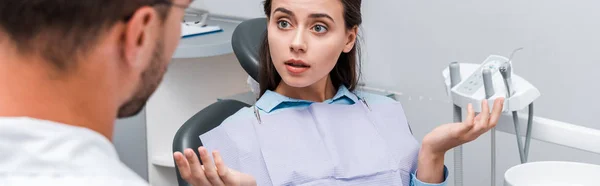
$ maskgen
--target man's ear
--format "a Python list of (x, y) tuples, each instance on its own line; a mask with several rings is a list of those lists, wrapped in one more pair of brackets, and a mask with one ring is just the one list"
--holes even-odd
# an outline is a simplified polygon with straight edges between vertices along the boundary
[(128, 65), (134, 67), (139, 67), (144, 68), (150, 60), (149, 59), (152, 55), (154, 45), (153, 44), (156, 39), (157, 39), (159, 18), (156, 10), (150, 7), (142, 7), (137, 10), (126, 24), (126, 26), (123, 37), (124, 49), (124, 55)]
[(357, 37), (358, 33), (358, 26), (354, 26), (353, 28), (347, 31), (347, 39), (345, 47), (343, 51), (345, 53), (346, 53), (350, 52), (353, 48), (356, 42)]

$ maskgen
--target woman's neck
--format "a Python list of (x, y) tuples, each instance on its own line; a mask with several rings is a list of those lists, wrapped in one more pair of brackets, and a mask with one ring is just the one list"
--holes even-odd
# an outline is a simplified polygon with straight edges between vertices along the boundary
[(329, 99), (333, 98), (336, 94), (337, 90), (333, 85), (328, 75), (326, 77), (309, 86), (300, 88), (294, 87), (288, 85), (282, 81), (280, 82), (275, 91), (280, 94), (291, 98), (316, 102), (322, 102)]

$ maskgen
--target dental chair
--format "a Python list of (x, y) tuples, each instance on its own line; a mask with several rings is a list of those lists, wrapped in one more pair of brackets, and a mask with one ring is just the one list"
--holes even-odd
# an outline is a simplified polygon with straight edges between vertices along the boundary
[[(250, 105), (237, 100), (225, 99), (216, 102), (201, 110), (184, 123), (178, 130), (173, 140), (173, 152), (179, 151), (180, 152), (187, 148), (193, 149), (196, 154), (199, 155), (197, 148), (203, 145), (199, 136), (217, 127), (226, 119), (244, 107), (250, 107)], [(235, 55), (243, 68), (254, 80), (258, 81), (259, 61), (259, 49), (266, 30), (266, 18), (257, 18), (244, 21), (237, 26), (233, 33), (232, 40), (232, 47)], [(178, 183), (179, 186), (190, 186), (180, 175), (177, 165), (175, 165)]]

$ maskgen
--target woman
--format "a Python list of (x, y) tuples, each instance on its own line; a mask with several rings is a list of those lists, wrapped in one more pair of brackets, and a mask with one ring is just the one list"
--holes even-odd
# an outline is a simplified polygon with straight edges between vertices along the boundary
[[(470, 105), (465, 122), (442, 125), (426, 135), (420, 146), (412, 135), (400, 104), (386, 97), (355, 91), (358, 80), (358, 45), (356, 41), (359, 26), (362, 20), (360, 10), (361, 0), (268, 0), (263, 3), (268, 20), (267, 34), (263, 43), (260, 77), (261, 96), (253, 108), (243, 108), (225, 121), (218, 127), (200, 137), (206, 147), (199, 147), (203, 167), (191, 149), (173, 154), (182, 177), (193, 185), (403, 185), (445, 185), (448, 173), (444, 163), (444, 155), (449, 149), (473, 140), (496, 125), (502, 107), (503, 99), (496, 100), (492, 114), (488, 110), (487, 101), (482, 102), (484, 110), (476, 118)], [(213, 160), (209, 154), (212, 150)]]

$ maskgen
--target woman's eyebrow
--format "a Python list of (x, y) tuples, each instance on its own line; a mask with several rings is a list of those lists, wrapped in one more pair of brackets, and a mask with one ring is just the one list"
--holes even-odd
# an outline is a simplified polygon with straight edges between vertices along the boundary
[(335, 22), (332, 17), (327, 14), (323, 13), (316, 13), (312, 14), (308, 17), (315, 18), (327, 18), (331, 20), (331, 21), (335, 23)]
[(275, 9), (273, 13), (277, 12), (281, 12), (285, 14), (287, 14), (293, 17), (295, 16), (293, 12), (289, 10), (282, 7), (278, 7), (280, 8)]
[[(332, 17), (325, 13), (312, 13), (314, 14), (310, 14), (309, 17), (314, 18), (325, 18), (329, 19), (333, 22), (335, 23), (334, 19)], [(295, 15), (292, 11), (282, 7), (281, 7), (274, 9), (274, 13), (277, 12), (281, 12), (285, 14), (287, 14), (292, 17), (295, 17)]]

